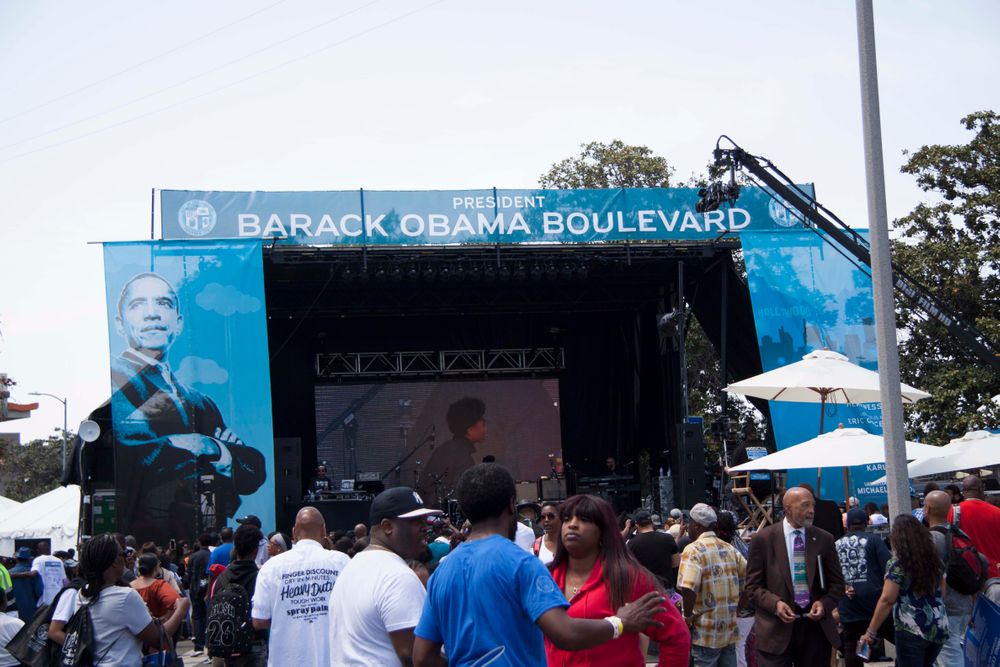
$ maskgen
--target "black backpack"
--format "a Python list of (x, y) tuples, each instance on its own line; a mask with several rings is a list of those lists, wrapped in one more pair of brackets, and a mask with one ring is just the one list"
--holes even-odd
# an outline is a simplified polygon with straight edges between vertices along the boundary
[(62, 650), (62, 667), (80, 667), (93, 665), (95, 656), (94, 628), (90, 610), (91, 603), (87, 602), (82, 604), (76, 611), (67, 623), (64, 630), (66, 635)]
[[(252, 626), (250, 598), (245, 588), (235, 583), (225, 583), (220, 590), (216, 590), (208, 603), (206, 623), (206, 646), (209, 656), (214, 657), (227, 658), (246, 655), (250, 653), (254, 635)], [(224, 583), (218, 580), (217, 584)]]
[(989, 563), (985, 556), (976, 549), (970, 537), (960, 529), (960, 508), (956, 504), (953, 508), (953, 522), (949, 525), (939, 525), (932, 529), (945, 535), (948, 547), (948, 558), (945, 564), (947, 586), (961, 594), (970, 595), (980, 592), (983, 588), (988, 577)]

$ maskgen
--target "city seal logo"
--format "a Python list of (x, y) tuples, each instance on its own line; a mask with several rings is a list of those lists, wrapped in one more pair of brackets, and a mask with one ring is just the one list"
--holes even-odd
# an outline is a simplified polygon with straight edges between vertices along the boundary
[(768, 206), (769, 214), (772, 220), (779, 226), (789, 228), (789, 227), (800, 226), (801, 221), (798, 215), (789, 208), (784, 200), (776, 196), (770, 199)]
[(189, 200), (178, 210), (178, 225), (190, 236), (202, 237), (210, 233), (216, 225), (217, 215), (213, 205), (203, 200)]

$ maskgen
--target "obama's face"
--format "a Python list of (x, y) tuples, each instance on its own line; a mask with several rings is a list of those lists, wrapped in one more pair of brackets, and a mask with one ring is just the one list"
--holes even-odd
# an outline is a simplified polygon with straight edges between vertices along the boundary
[(116, 322), (117, 331), (126, 338), (130, 347), (157, 359), (162, 359), (173, 342), (183, 329), (183, 318), (179, 313), (177, 296), (171, 285), (157, 276), (149, 275), (134, 279), (123, 293)]

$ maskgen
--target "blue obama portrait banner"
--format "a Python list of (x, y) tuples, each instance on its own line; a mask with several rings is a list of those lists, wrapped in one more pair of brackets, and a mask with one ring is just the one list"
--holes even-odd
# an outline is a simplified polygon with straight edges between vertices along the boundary
[(424, 191), (386, 191), (240, 192), (159, 190), (161, 235), (165, 239), (224, 238), (262, 238), (300, 245), (413, 245), (479, 243), (580, 243), (633, 240), (708, 240), (723, 234), (802, 227), (798, 220), (764, 190), (746, 186), (734, 206), (703, 213), (696, 212), (697, 188), (602, 189), (548, 190), (543, 189)]
[[(778, 232), (743, 233), (741, 239), (762, 364), (764, 372), (798, 361), (812, 350), (827, 348), (845, 355), (851, 362), (872, 370), (877, 369), (871, 278), (823, 239), (811, 231), (789, 230)], [(780, 449), (800, 443), (819, 435), (820, 404), (771, 401), (770, 406), (776, 445)], [(827, 403), (823, 430), (830, 431), (842, 423), (846, 427), (863, 428), (874, 434), (882, 434), (881, 410), (879, 403), (845, 404)], [(851, 493), (862, 502), (886, 502), (886, 485), (865, 485), (885, 474), (884, 464), (851, 467)], [(820, 497), (841, 502), (844, 493), (842, 468), (823, 470)], [(804, 482), (815, 484), (817, 471), (813, 469), (788, 472), (789, 486)]]
[(265, 528), (274, 526), (273, 434), (261, 242), (243, 241), (105, 243), (105, 271), (111, 360), (112, 410), (120, 529), (139, 538), (165, 544), (169, 538), (188, 539), (204, 531), (215, 531), (239, 516), (256, 514)]

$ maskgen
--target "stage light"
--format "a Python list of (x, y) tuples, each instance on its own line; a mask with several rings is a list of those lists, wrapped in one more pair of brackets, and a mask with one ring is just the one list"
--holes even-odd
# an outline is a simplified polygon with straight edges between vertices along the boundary
[(732, 171), (729, 182), (717, 180), (711, 182), (705, 187), (698, 191), (699, 199), (695, 206), (696, 212), (703, 213), (717, 210), (724, 202), (732, 206), (736, 203), (740, 193), (740, 187), (735, 178), (735, 172)]
[(572, 278), (573, 274), (573, 267), (568, 261), (563, 263), (560, 272), (560, 277), (564, 280), (568, 280)]
[(527, 270), (523, 262), (518, 262), (513, 272), (513, 278), (518, 281), (523, 281), (527, 276)]
[(433, 281), (436, 276), (436, 272), (433, 266), (428, 264), (424, 268), (422, 273), (423, 277), (426, 281)]
[(497, 276), (501, 281), (506, 282), (511, 280), (512, 276), (512, 271), (508, 264), (503, 264), (497, 271)]
[(540, 280), (543, 276), (544, 271), (542, 265), (536, 262), (537, 263), (532, 264), (530, 272), (532, 280)]
[(420, 274), (419, 267), (415, 264), (408, 266), (407, 273), (407, 277), (411, 280), (417, 280)]
[[(485, 280), (491, 282), (497, 280), (497, 270), (495, 266), (491, 263), (485, 266), (482, 273)], [(508, 277), (509, 280), (509, 274)]]
[(550, 280), (554, 280), (558, 278), (559, 272), (554, 262), (549, 262), (546, 266), (546, 277)]
[(677, 337), (683, 330), (686, 317), (684, 311), (675, 309), (668, 313), (660, 314), (657, 319), (658, 328), (661, 334), (669, 338)]
[(447, 265), (442, 265), (438, 272), (438, 276), (440, 280), (446, 281), (451, 278), (451, 271)]
[(397, 281), (401, 279), (403, 275), (403, 271), (401, 266), (397, 264), (391, 270), (390, 274), (392, 279)]

